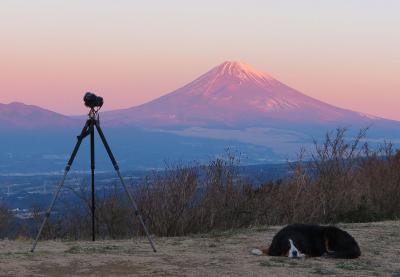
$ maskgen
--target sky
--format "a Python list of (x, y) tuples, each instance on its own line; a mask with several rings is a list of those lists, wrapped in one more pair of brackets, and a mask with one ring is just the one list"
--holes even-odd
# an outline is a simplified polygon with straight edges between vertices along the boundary
[(130, 107), (141, 104), (179, 88), (225, 60), (237, 60), (245, 62), (308, 95), (337, 106), (383, 117), (400, 120), (400, 0), (364, 0), (300, 1), (296, 0), (266, 1), (216, 1), (204, 0), (200, 1), (68, 0), (1, 0), (0, 5), (0, 104), (15, 101), (38, 105), (64, 114), (84, 114), (86, 110), (82, 103), (84, 91), (93, 91), (105, 98), (104, 110)]

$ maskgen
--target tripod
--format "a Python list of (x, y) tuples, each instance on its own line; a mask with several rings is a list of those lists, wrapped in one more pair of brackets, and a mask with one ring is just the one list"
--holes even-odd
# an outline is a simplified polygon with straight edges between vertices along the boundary
[(63, 176), (57, 188), (53, 198), (43, 220), (40, 228), (31, 249), (33, 253), (35, 249), (44, 227), (49, 217), (60, 192), (64, 184), (67, 175), (70, 169), (81, 144), (84, 138), (90, 135), (91, 168), (91, 173), (92, 203), (91, 207), (92, 223), (92, 241), (95, 241), (95, 195), (94, 174), (95, 166), (94, 129), (96, 128), (111, 161), (127, 195), (134, 212), (143, 228), (147, 238), (154, 252), (156, 252), (156, 249), (144, 222), (141, 214), (138, 209), (137, 205), (127, 187), (119, 170), (119, 167), (115, 158), (107, 142), (100, 125), (98, 111), (100, 110), (92, 107), (89, 113), (89, 117), (86, 122), (81, 132), (77, 137), (77, 142), (64, 170)]

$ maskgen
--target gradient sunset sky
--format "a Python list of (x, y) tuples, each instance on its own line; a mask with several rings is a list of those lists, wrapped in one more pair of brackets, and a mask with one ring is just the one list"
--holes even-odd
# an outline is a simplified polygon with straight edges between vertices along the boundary
[(380, 0), (284, 1), (189, 1), (67, 0), (63, 1), (51, 0), (1, 0), (0, 5), (0, 104), (16, 101), (37, 105), (66, 114), (78, 114), (87, 112), (81, 101), (84, 92), (89, 90), (105, 97), (105, 110), (128, 107), (140, 104), (167, 93), (191, 81), (215, 66), (227, 60), (239, 60), (245, 62), (306, 94), (334, 105), (384, 117), (400, 120), (400, 1)]

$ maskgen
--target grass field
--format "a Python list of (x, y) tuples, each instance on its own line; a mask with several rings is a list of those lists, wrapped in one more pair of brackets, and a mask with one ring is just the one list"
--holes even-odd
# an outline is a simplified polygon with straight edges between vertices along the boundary
[(353, 224), (338, 224), (353, 235), (360, 244), (362, 255), (359, 259), (351, 260), (344, 260), (325, 258), (290, 259), (281, 257), (254, 256), (248, 253), (254, 247), (265, 246), (280, 227), (262, 227), (204, 234), (185, 237), (155, 238), (158, 253), (153, 253), (145, 238), (136, 238), (132, 240), (109, 240), (92, 242), (82, 241), (42, 241), (38, 243), (37, 251), (33, 254), (29, 252), (31, 241), (27, 240), (0, 240), (0, 276), (158, 276), (314, 276), (321, 275), (344, 276), (400, 276), (400, 221), (389, 221), (384, 222)]

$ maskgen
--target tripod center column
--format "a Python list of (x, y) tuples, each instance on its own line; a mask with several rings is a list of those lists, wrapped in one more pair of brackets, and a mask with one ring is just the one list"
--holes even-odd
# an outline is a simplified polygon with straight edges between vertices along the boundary
[(95, 161), (95, 148), (94, 133), (95, 119), (92, 119), (92, 121), (90, 127), (90, 142), (91, 162), (91, 180), (92, 196), (91, 206), (92, 220), (92, 241), (95, 241), (95, 185), (94, 181)]

